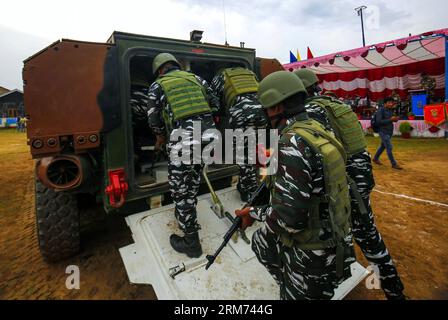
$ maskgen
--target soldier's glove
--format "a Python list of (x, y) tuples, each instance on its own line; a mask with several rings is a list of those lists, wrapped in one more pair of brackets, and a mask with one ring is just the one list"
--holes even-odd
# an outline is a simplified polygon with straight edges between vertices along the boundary
[(154, 148), (156, 152), (162, 150), (163, 145), (165, 145), (166, 141), (166, 137), (162, 135), (156, 135), (156, 140)]
[(244, 209), (235, 211), (235, 215), (241, 218), (242, 220), (241, 229), (244, 230), (254, 224), (255, 219), (250, 216), (250, 214), (251, 208), (249, 207)]

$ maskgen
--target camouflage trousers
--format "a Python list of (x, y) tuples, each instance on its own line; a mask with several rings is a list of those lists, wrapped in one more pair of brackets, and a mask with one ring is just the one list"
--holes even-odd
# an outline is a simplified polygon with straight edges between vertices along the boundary
[(382, 289), (388, 297), (401, 296), (404, 288), (393, 261), (379, 232), (376, 227), (370, 201), (370, 193), (375, 185), (372, 170), (370, 153), (366, 151), (350, 157), (347, 163), (347, 173), (355, 182), (367, 210), (367, 215), (362, 215), (355, 197), (352, 197), (352, 228), (354, 239), (359, 246), (369, 263), (378, 268)]
[(258, 184), (257, 166), (254, 164), (248, 164), (247, 160), (248, 158), (248, 140), (246, 137), (244, 140), (244, 148), (241, 148), (241, 146), (236, 146), (236, 158), (239, 163), (246, 163), (244, 164), (239, 164), (239, 178), (237, 188), (240, 193), (243, 197), (248, 199), (251, 197), (252, 193), (256, 191)]
[(296, 247), (288, 247), (283, 244), (277, 235), (267, 230), (265, 223), (261, 228), (254, 233), (252, 240), (252, 249), (255, 253), (260, 263), (264, 265), (280, 287), (280, 299), (285, 300), (328, 300), (332, 298), (334, 294), (334, 289), (345, 279), (351, 276), (350, 265), (355, 261), (351, 235), (346, 240), (346, 252), (344, 266), (344, 275), (342, 279), (338, 278), (336, 274), (336, 249), (316, 250), (317, 251), (306, 250), (302, 250)]
[[(233, 129), (241, 129), (244, 131), (250, 128), (254, 130), (256, 135), (259, 129), (266, 129), (267, 121), (262, 107), (258, 101), (252, 99), (250, 96), (246, 97), (243, 96), (238, 99), (236, 104), (229, 109), (229, 126)], [(257, 168), (255, 164), (248, 164), (248, 149), (256, 146), (249, 146), (247, 137), (244, 141), (244, 146), (235, 146), (236, 158), (239, 163), (245, 163), (239, 165), (239, 172), (240, 176), (237, 187), (240, 193), (248, 198), (249, 198), (256, 189), (258, 185), (257, 172)]]
[[(200, 228), (197, 219), (196, 207), (197, 203), (197, 195), (200, 186), (203, 164), (187, 164), (183, 162), (175, 162), (168, 160), (168, 180), (172, 199), (175, 205), (175, 216), (178, 222), (180, 229), (186, 234), (197, 232)], [(172, 149), (173, 145), (169, 144), (168, 146), (168, 150)]]

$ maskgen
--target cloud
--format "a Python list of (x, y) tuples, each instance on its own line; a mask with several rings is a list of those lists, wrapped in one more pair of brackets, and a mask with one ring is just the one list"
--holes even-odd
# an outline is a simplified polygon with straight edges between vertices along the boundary
[(2, 50), (0, 50), (0, 85), (9, 89), (18, 89), (22, 90), (21, 72), (23, 65), (23, 60), (34, 54), (50, 44), (51, 40), (41, 37), (29, 34), (5, 27), (0, 25), (0, 40)]
[[(448, 2), (435, 0), (398, 0), (394, 1), (378, 0), (325, 0), (286, 0), (282, 1), (270, 0), (245, 1), (225, 0), (167, 0), (163, 1), (141, 0), (79, 0), (75, 2), (46, 0), (33, 1), (15, 0), (2, 3), (2, 23), (5, 27), (0, 28), (0, 41), (3, 51), (5, 41), (11, 38), (7, 35), (13, 28), (30, 36), (16, 36), (15, 45), (6, 49), (7, 53), (0, 53), (0, 85), (21, 86), (21, 61), (24, 55), (34, 52), (60, 38), (67, 38), (102, 42), (106, 40), (114, 30), (164, 37), (188, 39), (190, 30), (197, 29), (204, 31), (203, 41), (224, 44), (226, 33), (228, 42), (232, 45), (239, 45), (240, 41), (246, 42), (246, 47), (256, 48), (258, 56), (276, 58), (285, 64), (289, 58), (289, 50), (300, 50), (302, 57), (306, 56), (306, 47), (310, 46), (316, 56), (354, 48), (361, 46), (360, 20), (353, 9), (364, 4), (380, 13), (378, 28), (366, 28), (367, 43), (372, 44), (423, 32), (446, 27), (445, 16), (448, 9)], [(224, 27), (224, 3), (225, 9), (227, 33)], [(366, 13), (366, 20), (372, 18)]]

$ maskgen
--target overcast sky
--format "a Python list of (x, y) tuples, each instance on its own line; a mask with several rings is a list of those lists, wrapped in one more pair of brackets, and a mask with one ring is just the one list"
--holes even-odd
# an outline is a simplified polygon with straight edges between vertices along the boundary
[(158, 36), (188, 39), (190, 30), (197, 29), (204, 31), (203, 42), (225, 43), (224, 12), (225, 7), (228, 43), (238, 46), (240, 41), (244, 41), (247, 47), (255, 48), (259, 57), (278, 58), (283, 64), (289, 62), (289, 50), (295, 52), (298, 48), (303, 58), (306, 57), (306, 47), (310, 46), (315, 56), (356, 48), (362, 45), (360, 26), (360, 19), (353, 9), (363, 4), (369, 7), (366, 13), (366, 36), (367, 44), (372, 44), (433, 30), (448, 27), (448, 23), (444, 22), (448, 8), (448, 2), (443, 0), (396, 0), (392, 1), (378, 0), (266, 0), (248, 1), (218, 0), (205, 1), (199, 0), (169, 0), (161, 1), (139, 0), (83, 0), (71, 1), (37, 0), (2, 1), (0, 12), (0, 85), (11, 89), (22, 88), (21, 74), (22, 60), (60, 38), (68, 38), (80, 40), (104, 42), (114, 30)]

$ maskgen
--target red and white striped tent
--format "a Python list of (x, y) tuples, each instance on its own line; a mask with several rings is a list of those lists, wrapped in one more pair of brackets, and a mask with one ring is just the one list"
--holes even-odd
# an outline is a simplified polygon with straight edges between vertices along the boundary
[(410, 37), (381, 43), (375, 45), (336, 53), (284, 65), (285, 69), (291, 71), (301, 68), (308, 68), (316, 72), (321, 81), (321, 85), (325, 91), (332, 91), (339, 97), (369, 96), (371, 100), (377, 101), (391, 95), (393, 90), (403, 98), (407, 98), (409, 90), (421, 90), (421, 77), (424, 73), (436, 80), (436, 96), (445, 97), (446, 67), (446, 44), (448, 37), (448, 29), (442, 29)]

